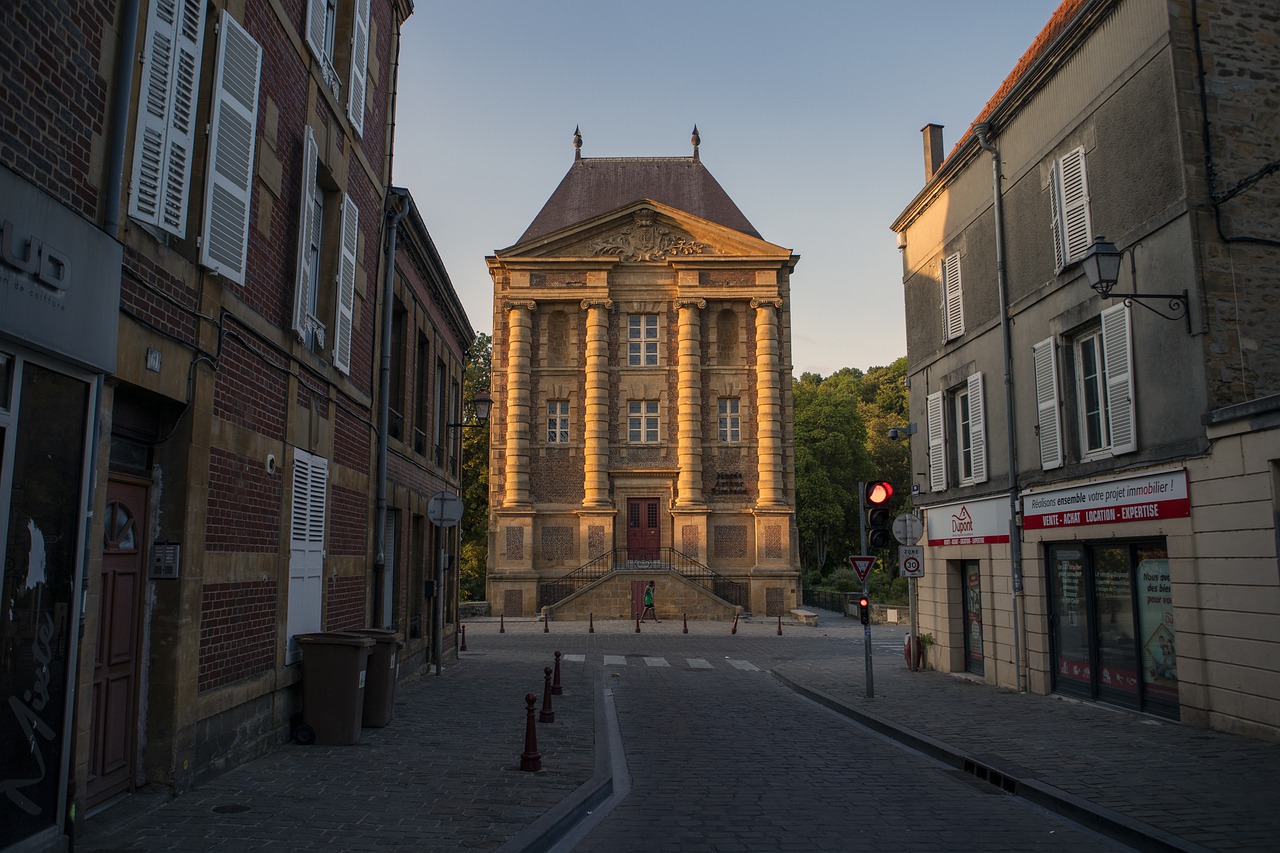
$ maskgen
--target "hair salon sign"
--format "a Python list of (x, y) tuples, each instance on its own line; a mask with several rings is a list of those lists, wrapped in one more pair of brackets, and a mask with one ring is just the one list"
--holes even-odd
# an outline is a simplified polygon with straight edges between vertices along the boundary
[(1057, 528), (1190, 517), (1190, 509), (1186, 470), (1178, 470), (1116, 480), (1096, 482), (1065, 489), (1023, 494), (1023, 524), (1025, 530), (1049, 530)]

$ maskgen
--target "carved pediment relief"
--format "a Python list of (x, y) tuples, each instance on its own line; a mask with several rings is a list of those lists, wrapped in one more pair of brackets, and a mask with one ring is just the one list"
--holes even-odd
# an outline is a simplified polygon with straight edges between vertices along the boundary
[(669, 223), (659, 221), (652, 210), (644, 208), (635, 211), (631, 224), (613, 233), (590, 242), (587, 247), (590, 254), (596, 256), (616, 256), (623, 262), (663, 261), (675, 257), (695, 255), (710, 255), (718, 253), (714, 246), (694, 239), (691, 235)]

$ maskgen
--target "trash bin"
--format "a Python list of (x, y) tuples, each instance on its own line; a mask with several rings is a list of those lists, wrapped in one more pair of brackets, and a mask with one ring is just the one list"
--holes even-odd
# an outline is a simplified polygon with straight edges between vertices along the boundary
[(296, 636), (303, 649), (303, 723), (297, 734), (298, 742), (328, 745), (345, 745), (357, 743), (360, 735), (368, 661), (375, 645), (374, 639), (347, 632), (318, 632)]
[(395, 631), (387, 629), (366, 628), (353, 629), (350, 633), (374, 639), (375, 643), (368, 665), (368, 673), (364, 692), (363, 727), (384, 727), (392, 720), (396, 686), (398, 678), (398, 652), (405, 644)]

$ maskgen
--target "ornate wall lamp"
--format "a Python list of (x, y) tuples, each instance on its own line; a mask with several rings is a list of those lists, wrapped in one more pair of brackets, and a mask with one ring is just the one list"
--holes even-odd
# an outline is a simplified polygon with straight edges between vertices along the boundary
[[(1093, 243), (1079, 262), (1091, 288), (1098, 292), (1104, 299), (1123, 298), (1126, 305), (1132, 305), (1135, 300), (1143, 307), (1168, 320), (1184, 319), (1188, 334), (1192, 334), (1191, 320), (1189, 314), (1189, 291), (1184, 289), (1180, 294), (1172, 294), (1124, 292), (1116, 293), (1113, 289), (1118, 279), (1123, 252), (1099, 234)], [(1147, 304), (1141, 300), (1167, 300), (1167, 309), (1173, 313), (1167, 314)], [(1131, 277), (1136, 291), (1136, 265), (1132, 246), (1129, 251)]]

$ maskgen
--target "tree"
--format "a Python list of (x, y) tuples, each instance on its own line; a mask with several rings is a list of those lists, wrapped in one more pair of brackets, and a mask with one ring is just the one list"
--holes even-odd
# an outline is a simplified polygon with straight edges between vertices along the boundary
[[(464, 512), (461, 524), (460, 589), (462, 601), (482, 600), (485, 594), (488, 542), (489, 428), (461, 429), (463, 462), (461, 480)], [(492, 337), (480, 332), (468, 351), (464, 373), (464, 399), (473, 400), (479, 391), (491, 389)]]
[(796, 464), (797, 520), (802, 562), (810, 572), (823, 572), (836, 554), (841, 559), (851, 540), (857, 542), (858, 503), (855, 491), (859, 473), (865, 466), (866, 433), (857, 409), (856, 388), (861, 374), (846, 370), (825, 380), (817, 374), (804, 373), (794, 387), (794, 428)]

